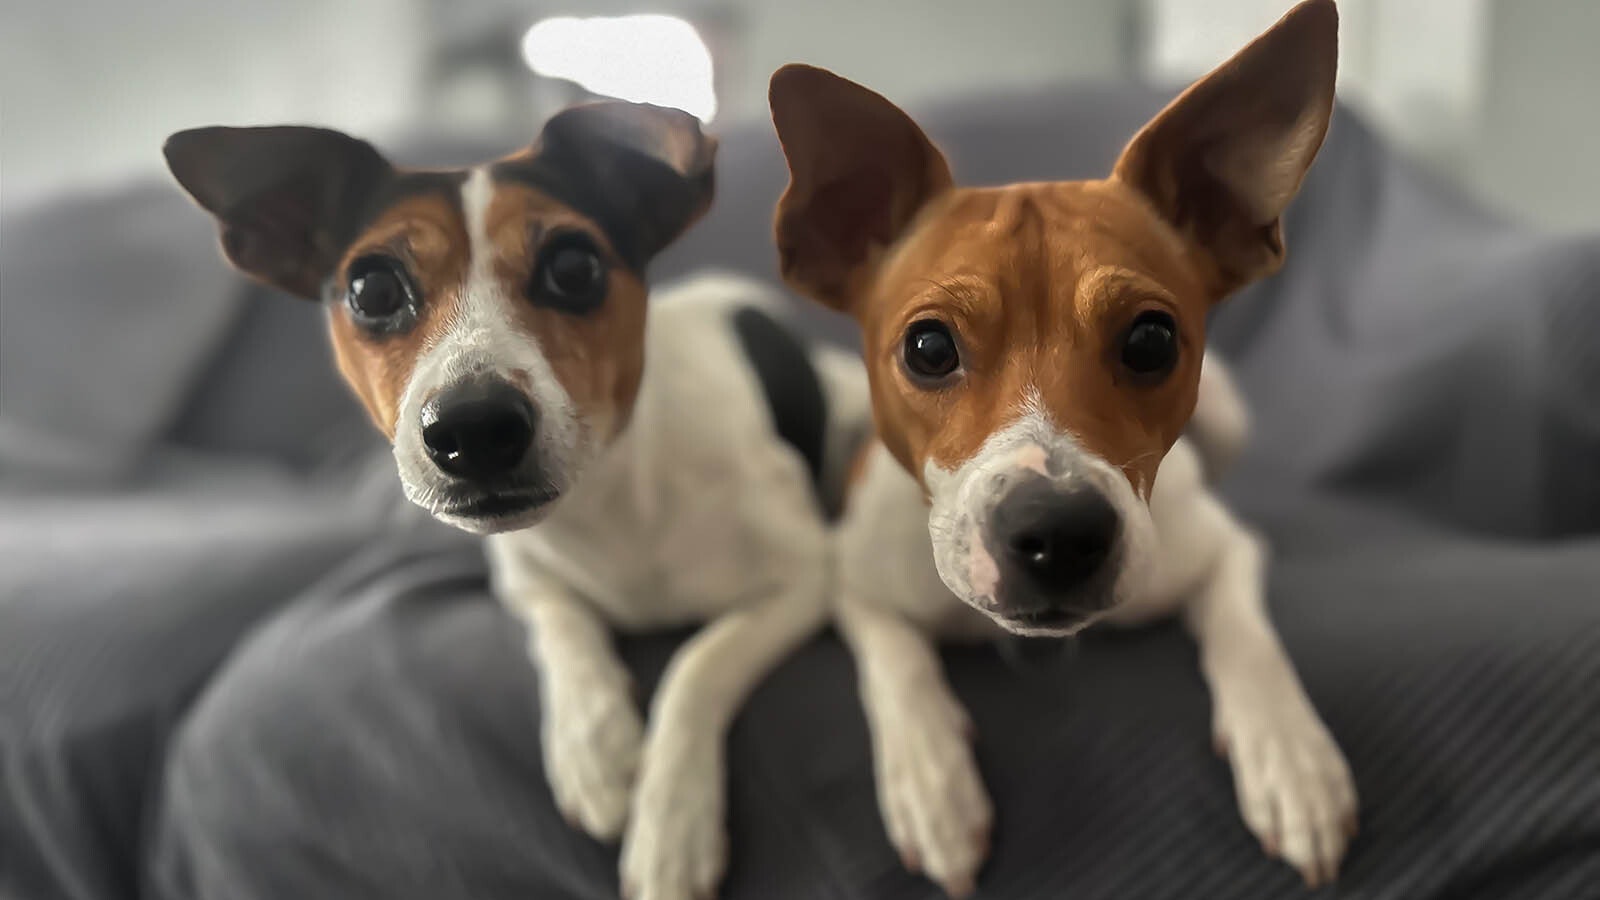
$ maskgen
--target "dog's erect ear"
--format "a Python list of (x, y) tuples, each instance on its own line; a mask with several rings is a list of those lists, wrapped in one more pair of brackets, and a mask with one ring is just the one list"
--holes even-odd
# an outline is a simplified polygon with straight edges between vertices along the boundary
[(1137, 189), (1152, 201), (1159, 212), (1215, 263), (1217, 288), (1224, 293), (1271, 273), (1281, 264), (1284, 252), (1280, 218), (1299, 187), (1325, 137), (1334, 102), (1338, 16), (1333, 0), (1310, 0), (1294, 8), (1273, 27), (1173, 101), (1134, 138), (1116, 164), (1113, 177)]
[(951, 175), (945, 159), (908, 115), (882, 96), (825, 70), (803, 65), (787, 65), (773, 74), (768, 93), (774, 124), (788, 164), (790, 180), (776, 211), (775, 233), (782, 275), (793, 288), (838, 310), (848, 312), (876, 254), (896, 240), (928, 200), (951, 188)]
[(306, 299), (318, 299), (321, 283), (331, 274), (377, 194), (392, 175), (392, 167), (371, 145), (333, 130), (308, 127), (280, 126), (247, 128), (213, 127), (188, 130), (172, 135), (162, 148), (170, 170), (184, 189), (218, 220), (225, 255), (240, 270), (262, 281)]
[(567, 108), (547, 121), (529, 159), (510, 164), (532, 167), (546, 177), (538, 178), (539, 187), (595, 219), (607, 233), (625, 260), (640, 269), (708, 210), (714, 194), (715, 138), (703, 132), (698, 118), (679, 109), (619, 101), (601, 101)]

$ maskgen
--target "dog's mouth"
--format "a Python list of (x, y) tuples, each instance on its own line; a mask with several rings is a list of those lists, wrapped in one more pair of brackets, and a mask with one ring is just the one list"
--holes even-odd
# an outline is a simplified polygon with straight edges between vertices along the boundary
[(560, 494), (552, 489), (521, 488), (504, 490), (475, 492), (471, 494), (454, 496), (441, 501), (431, 510), (436, 517), (457, 527), (480, 534), (489, 534), (526, 528), (541, 520)]
[(1060, 637), (1074, 634), (1091, 624), (1097, 614), (1077, 609), (1049, 609), (1033, 611), (1013, 611), (997, 610), (990, 613), (991, 617), (1004, 629), (1015, 634), (1026, 636)]
[(1046, 610), (1003, 614), (1008, 620), (1026, 628), (1067, 628), (1087, 620), (1087, 616), (1081, 613), (1065, 610)]

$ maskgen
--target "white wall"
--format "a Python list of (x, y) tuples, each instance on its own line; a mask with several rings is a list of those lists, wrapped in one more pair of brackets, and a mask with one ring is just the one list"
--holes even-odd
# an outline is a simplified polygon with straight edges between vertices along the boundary
[(1491, 202), (1556, 228), (1600, 229), (1600, 3), (1593, 0), (1497, 0), (1493, 14), (1481, 129), (1474, 136), (1470, 180)]
[[(424, 0), (0, 0), (0, 183), (8, 201), (64, 185), (84, 185), (160, 167), (159, 145), (168, 132), (195, 125), (296, 121), (330, 125), (381, 139), (417, 108), (424, 47), (434, 36)], [(723, 118), (764, 114), (766, 76), (784, 62), (800, 60), (835, 67), (909, 104), (946, 94), (1053, 79), (1110, 76), (1121, 63), (1120, 23), (1126, 0), (1029, 0), (995, 5), (967, 0), (613, 0), (454, 0), (431, 9), (453, 25), (533, 20), (544, 15), (621, 13), (642, 10), (688, 14), (721, 7), (732, 11), (745, 29), (742, 51), (721, 74)], [(445, 104), (457, 122), (428, 121), (428, 128), (479, 127), (495, 112), (490, 102), (471, 91), (470, 81)]]
[(284, 121), (336, 124), (355, 131), (379, 130), (403, 117), (413, 99), (419, 34), (417, 13), (411, 3), (386, 0), (258, 0), (0, 0), (0, 184), (9, 205), (23, 195), (65, 185), (92, 185), (136, 171), (153, 171), (160, 166), (159, 148), (166, 135), (181, 128), (209, 124), (255, 124)]
[(899, 103), (911, 104), (998, 86), (1030, 85), (1115, 75), (1123, 65), (1122, 24), (1128, 5), (1122, 0), (1014, 0), (1010, 2), (895, 0), (747, 0), (748, 18), (759, 25), (750, 32), (744, 82), (751, 89), (735, 101), (740, 108), (764, 111), (766, 76), (783, 63), (799, 61), (826, 67), (868, 85)]
[[(1452, 177), (1496, 208), (1554, 229), (1600, 229), (1600, 176), (1592, 171), (1600, 152), (1600, 3), (1594, 0), (1341, 0), (1340, 94), (1394, 142)], [(1286, 11), (1290, 0), (1143, 0), (1153, 27), (1143, 70), (1154, 77), (1186, 79), (1207, 71)]]
[[(482, 0), (0, 0), (0, 191), (8, 206), (21, 195), (158, 170), (160, 141), (173, 130), (198, 124), (297, 121), (329, 124), (382, 140), (405, 122), (441, 131), (503, 124), (504, 112), (468, 87), (416, 124), (424, 55), (442, 20), (456, 32), (498, 21), (515, 30), (544, 15), (634, 12), (727, 13), (742, 32), (739, 53), (722, 61), (720, 119), (764, 115), (765, 84), (770, 71), (788, 61), (806, 61), (834, 68), (908, 105), (1002, 86), (1116, 77), (1131, 72), (1169, 80), (1191, 77), (1220, 61), (1284, 12), (1289, 0)], [(1503, 208), (1550, 226), (1600, 228), (1600, 178), (1591, 173), (1600, 151), (1600, 55), (1600, 0), (1342, 0), (1341, 90), (1390, 136)], [(1127, 22), (1137, 12), (1150, 17), (1150, 53), (1136, 61)]]

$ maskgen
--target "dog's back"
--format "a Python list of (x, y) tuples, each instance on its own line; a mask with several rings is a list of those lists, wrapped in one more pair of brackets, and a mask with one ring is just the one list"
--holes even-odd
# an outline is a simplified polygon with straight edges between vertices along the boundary
[(856, 352), (805, 336), (795, 323), (791, 306), (769, 285), (741, 276), (711, 271), (659, 291), (652, 314), (660, 326), (664, 317), (675, 321), (666, 327), (676, 330), (678, 323), (711, 338), (730, 330), (737, 344), (751, 384), (758, 386), (766, 409), (765, 426), (804, 461), (818, 500), (828, 519), (836, 517), (842, 506), (849, 469), (864, 442), (871, 437), (871, 411), (865, 370)]

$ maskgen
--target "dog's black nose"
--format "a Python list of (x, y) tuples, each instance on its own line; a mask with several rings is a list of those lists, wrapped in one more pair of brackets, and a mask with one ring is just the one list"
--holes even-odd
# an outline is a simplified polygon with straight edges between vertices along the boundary
[(522, 462), (532, 444), (537, 418), (536, 410), (524, 394), (506, 382), (491, 378), (477, 378), (457, 384), (438, 393), (423, 405), (421, 413), (422, 439), (429, 456), (438, 468), (449, 475), (472, 480), (488, 480), (509, 474)]
[(1102, 492), (1088, 487), (1062, 490), (1042, 480), (1017, 485), (996, 507), (992, 515), (993, 550), (1007, 579), (1020, 579), (1023, 591), (1007, 591), (1013, 602), (1007, 605), (1030, 609), (1054, 608), (1101, 571), (1116, 543), (1120, 528), (1120, 517)]

